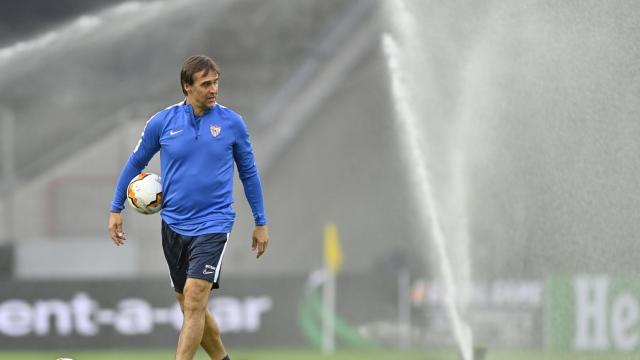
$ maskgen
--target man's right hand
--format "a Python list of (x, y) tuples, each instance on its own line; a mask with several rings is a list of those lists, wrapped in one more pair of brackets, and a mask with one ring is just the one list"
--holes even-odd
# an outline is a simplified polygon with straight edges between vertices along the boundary
[(117, 246), (124, 245), (126, 238), (123, 229), (123, 222), (121, 213), (117, 213), (111, 212), (109, 218), (108, 229), (112, 240)]

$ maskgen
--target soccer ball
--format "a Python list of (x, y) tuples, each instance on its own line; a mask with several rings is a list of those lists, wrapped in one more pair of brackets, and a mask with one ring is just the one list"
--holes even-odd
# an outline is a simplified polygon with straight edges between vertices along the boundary
[(144, 214), (153, 214), (159, 212), (161, 209), (163, 195), (161, 181), (160, 177), (156, 174), (143, 172), (133, 178), (130, 182), (127, 189), (127, 199), (132, 208), (138, 212)]

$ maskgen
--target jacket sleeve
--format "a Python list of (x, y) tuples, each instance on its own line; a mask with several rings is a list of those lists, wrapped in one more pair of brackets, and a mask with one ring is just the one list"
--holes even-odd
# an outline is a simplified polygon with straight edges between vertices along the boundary
[(129, 182), (145, 168), (155, 153), (159, 151), (160, 145), (161, 126), (162, 122), (157, 114), (148, 121), (134, 150), (120, 173), (115, 189), (111, 207), (111, 212), (120, 212), (124, 207), (124, 203)]
[(262, 188), (258, 169), (255, 163), (255, 159), (250, 139), (248, 130), (244, 122), (240, 118), (240, 123), (233, 148), (234, 159), (237, 165), (240, 179), (242, 181), (246, 198), (252, 210), (255, 226), (266, 225), (267, 221), (265, 213)]

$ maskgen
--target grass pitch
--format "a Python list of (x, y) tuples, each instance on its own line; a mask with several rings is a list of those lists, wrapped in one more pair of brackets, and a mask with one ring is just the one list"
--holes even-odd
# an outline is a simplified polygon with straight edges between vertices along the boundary
[[(250, 351), (231, 351), (232, 360), (460, 360), (454, 352), (370, 352), (340, 351), (331, 356), (325, 356), (318, 352), (305, 350), (262, 350)], [(54, 360), (61, 356), (78, 360), (147, 360), (174, 359), (174, 350), (168, 350), (140, 351), (123, 350), (81, 351), (15, 351), (11, 352), (5, 351), (0, 351), (0, 360)], [(489, 352), (484, 360), (633, 360), (640, 359), (640, 354), (554, 354), (535, 352)], [(200, 351), (195, 360), (208, 360), (204, 352)]]

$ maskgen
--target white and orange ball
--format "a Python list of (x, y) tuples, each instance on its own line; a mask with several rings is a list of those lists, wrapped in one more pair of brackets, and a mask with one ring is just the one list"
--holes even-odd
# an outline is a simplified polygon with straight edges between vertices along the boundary
[(162, 193), (162, 186), (160, 177), (156, 174), (143, 172), (133, 178), (128, 185), (127, 194), (128, 201), (132, 208), (138, 212), (144, 214), (153, 214), (158, 212), (161, 210), (163, 194)]

